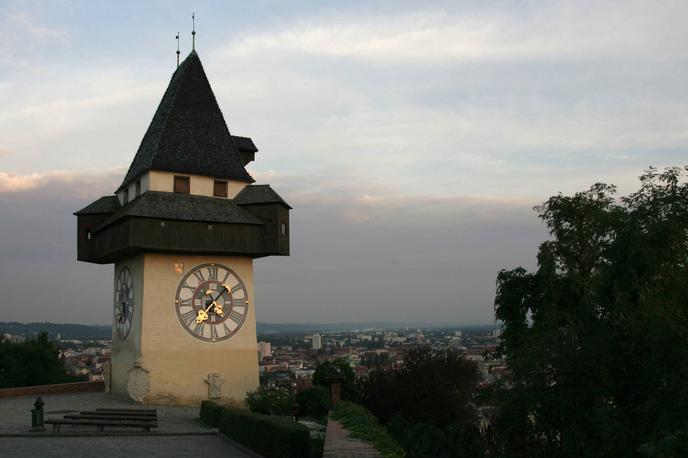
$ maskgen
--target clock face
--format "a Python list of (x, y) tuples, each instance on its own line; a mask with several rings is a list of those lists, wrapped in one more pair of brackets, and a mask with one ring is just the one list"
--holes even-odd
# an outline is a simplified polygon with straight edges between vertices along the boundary
[(237, 274), (224, 265), (212, 263), (195, 266), (182, 278), (177, 289), (175, 299), (175, 309), (179, 320), (184, 329), (194, 337), (207, 342), (217, 342), (227, 340), (237, 333), (243, 324), (248, 314), (248, 293), (242, 281)]
[(125, 340), (129, 333), (133, 318), (134, 296), (133, 278), (128, 268), (124, 267), (120, 272), (117, 279), (114, 301), (114, 325), (118, 335), (121, 340)]

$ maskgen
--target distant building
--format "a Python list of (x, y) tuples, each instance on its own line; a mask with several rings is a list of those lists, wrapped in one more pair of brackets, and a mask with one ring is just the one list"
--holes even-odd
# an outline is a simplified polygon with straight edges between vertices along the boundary
[(322, 337), (318, 334), (317, 333), (312, 336), (312, 349), (315, 350), (320, 350), (322, 347)]
[(266, 357), (271, 357), (272, 355), (271, 346), (270, 342), (259, 342), (258, 345), (259, 359), (261, 360)]
[(21, 335), (17, 335), (5, 334), (3, 335), (3, 339), (5, 342), (12, 343), (21, 343), (25, 341), (25, 336)]

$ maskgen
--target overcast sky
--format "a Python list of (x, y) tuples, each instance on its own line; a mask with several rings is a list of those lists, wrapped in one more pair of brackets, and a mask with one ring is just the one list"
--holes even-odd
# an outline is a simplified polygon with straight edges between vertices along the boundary
[(501, 268), (534, 267), (537, 247), (548, 235), (531, 207), (557, 192), (574, 193), (600, 181), (617, 184), (623, 193), (635, 189), (638, 176), (647, 166), (685, 165), (688, 139), (688, 2), (520, 1), (240, 2), (0, 1), (0, 321), (111, 322), (113, 267), (76, 263), (76, 211), (98, 197), (113, 193), (127, 170), (175, 67), (176, 31), (181, 32), (182, 58), (190, 51), (191, 8), (196, 8), (197, 48), (231, 133), (252, 137), (260, 150), (249, 169), (259, 183), (270, 183), (292, 206), (292, 257), (259, 259), (254, 263), (257, 319), (270, 322), (321, 322), (370, 320), (491, 323), (496, 274)]

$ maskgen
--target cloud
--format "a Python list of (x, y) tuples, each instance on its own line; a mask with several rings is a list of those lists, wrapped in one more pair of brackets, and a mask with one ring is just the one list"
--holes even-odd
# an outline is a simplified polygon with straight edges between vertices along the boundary
[(54, 171), (40, 172), (22, 175), (0, 171), (0, 198), (23, 193), (22, 197), (27, 198), (43, 191), (52, 192), (64, 196), (65, 190), (70, 197), (78, 197), (89, 196), (99, 193), (112, 194), (117, 185), (122, 178), (125, 171), (122, 167), (104, 171)]
[[(567, 2), (533, 3), (521, 2), (516, 9), (501, 6), (498, 10), (487, 7), (477, 10), (462, 10), (454, 14), (435, 10), (374, 16), (340, 12), (305, 18), (274, 31), (248, 34), (232, 43), (225, 51), (231, 55), (238, 56), (264, 51), (295, 52), (322, 56), (359, 58), (380, 61), (409, 60), (424, 61), (490, 59), (523, 59), (544, 58), (548, 59), (617, 57), (624, 55), (651, 57), (666, 46), (676, 46), (684, 35), (681, 17), (688, 11), (682, 2), (668, 2), (661, 5), (645, 2), (626, 2), (622, 14), (618, 13), (618, 2)], [(664, 28), (662, 35), (658, 36), (652, 33), (659, 26)]]
[(54, 28), (42, 26), (37, 23), (36, 17), (25, 11), (19, 11), (8, 14), (9, 22), (31, 36), (40, 39), (60, 40), (64, 42), (68, 41), (69, 35), (68, 29), (64, 27)]

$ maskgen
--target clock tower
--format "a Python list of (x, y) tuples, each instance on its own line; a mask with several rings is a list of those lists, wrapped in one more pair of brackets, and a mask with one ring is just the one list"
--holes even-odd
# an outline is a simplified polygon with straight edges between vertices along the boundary
[(194, 404), (209, 398), (233, 398), (239, 400), (258, 386), (258, 368), (253, 273), (253, 259), (271, 255), (289, 255), (289, 205), (268, 185), (257, 185), (245, 169), (258, 150), (251, 139), (230, 134), (198, 56), (193, 50), (175, 72), (123, 181), (113, 195), (102, 197), (77, 212), (77, 260), (99, 264), (114, 263), (112, 358), (108, 385), (111, 392), (145, 403)]

